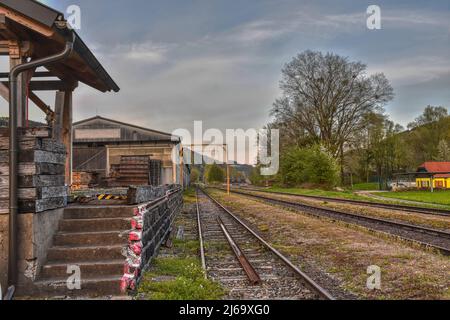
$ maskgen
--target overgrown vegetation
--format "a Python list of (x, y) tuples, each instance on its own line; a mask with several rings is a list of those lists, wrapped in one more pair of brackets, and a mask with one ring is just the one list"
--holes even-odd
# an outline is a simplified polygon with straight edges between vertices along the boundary
[[(157, 259), (153, 260), (151, 269), (145, 273), (138, 289), (138, 297), (151, 300), (210, 300), (221, 299), (224, 294), (224, 291), (220, 284), (205, 278), (204, 273), (199, 260), (199, 240), (192, 240), (187, 236), (184, 240), (178, 239), (173, 239), (173, 246), (170, 248), (162, 248), (164, 255)], [(175, 225), (182, 226), (187, 230), (195, 227), (196, 221), (190, 215), (182, 214), (176, 218)], [(195, 196), (195, 190), (191, 188), (185, 191), (185, 201)]]
[(187, 204), (195, 203), (196, 201), (196, 195), (195, 188), (193, 187), (188, 187), (190, 188), (185, 189), (183, 193), (183, 195), (184, 203)]
[(225, 174), (224, 169), (223, 169), (218, 165), (214, 163), (215, 164), (207, 165), (206, 168), (206, 179), (208, 183), (223, 183), (225, 180)]
[(330, 188), (336, 186), (339, 181), (339, 169), (335, 160), (329, 152), (323, 147), (319, 145), (314, 145), (314, 146), (302, 148), (296, 147), (288, 150), (282, 155), (279, 176), (279, 180), (285, 185), (299, 185), (307, 183), (318, 185)]
[(152, 271), (146, 274), (139, 288), (139, 293), (144, 295), (147, 299), (154, 300), (215, 300), (219, 299), (223, 296), (224, 292), (220, 285), (205, 278), (200, 264), (197, 257), (188, 257), (184, 258), (167, 258), (155, 259)]

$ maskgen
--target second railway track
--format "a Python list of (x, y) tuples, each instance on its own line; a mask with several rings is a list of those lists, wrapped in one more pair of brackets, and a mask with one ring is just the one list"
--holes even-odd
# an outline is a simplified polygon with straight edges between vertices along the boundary
[(206, 269), (206, 273), (210, 278), (219, 282), (229, 291), (227, 299), (319, 299), (334, 300), (333, 296), (315, 282), (295, 266), (285, 257), (271, 246), (231, 212), (203, 191), (197, 190), (197, 209), (202, 258), (202, 263)]
[(263, 195), (252, 193), (232, 190), (233, 193), (261, 200), (268, 203), (297, 210), (316, 217), (325, 217), (353, 224), (359, 225), (377, 231), (393, 235), (405, 240), (420, 244), (421, 246), (432, 248), (444, 255), (450, 256), (450, 233), (446, 231), (438, 230), (406, 223), (389, 220), (362, 215), (314, 206), (292, 201), (276, 198), (272, 195)]
[[(281, 192), (262, 190), (255, 188), (242, 188), (242, 190), (252, 191), (257, 192), (262, 192), (268, 194), (289, 196), (308, 199), (319, 200), (329, 202), (333, 202), (349, 204), (379, 208), (394, 210), (398, 210), (403, 212), (425, 214), (429, 215), (442, 216), (450, 217), (450, 210), (435, 208), (412, 206), (398, 204), (388, 203), (384, 203), (358, 200), (338, 198), (327, 197), (323, 196), (309, 195), (298, 194), (286, 192)], [(392, 199), (393, 202), (396, 199)]]

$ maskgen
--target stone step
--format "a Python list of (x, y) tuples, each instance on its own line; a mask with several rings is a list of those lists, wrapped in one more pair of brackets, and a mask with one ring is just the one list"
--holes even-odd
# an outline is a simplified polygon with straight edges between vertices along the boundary
[(79, 245), (84, 246), (91, 245), (89, 246), (98, 245), (106, 245), (127, 244), (127, 235), (120, 236), (123, 232), (122, 230), (118, 231), (89, 232), (61, 232), (55, 235), (54, 244), (56, 246), (75, 246)]
[(126, 206), (97, 206), (93, 207), (85, 206), (77, 206), (73, 207), (69, 207), (64, 210), (64, 219), (84, 219), (107, 218), (130, 218), (134, 215), (132, 207)]
[(60, 221), (59, 230), (63, 232), (86, 232), (107, 231), (126, 230), (131, 229), (130, 219), (124, 218), (99, 218), (97, 219), (64, 219)]
[(63, 263), (67, 262), (88, 261), (110, 260), (114, 260), (125, 259), (122, 254), (122, 249), (125, 247), (121, 245), (112, 245), (110, 246), (64, 246), (58, 247), (56, 246), (49, 249), (47, 258), (50, 263)]
[(69, 266), (76, 266), (80, 267), (81, 274), (81, 278), (94, 278), (100, 276), (119, 276), (123, 274), (124, 263), (124, 259), (120, 260), (97, 261), (62, 263), (51, 263), (43, 266), (42, 271), (40, 275), (40, 280), (47, 280), (53, 278), (61, 278), (68, 277), (72, 274), (67, 273)]
[(82, 278), (80, 284), (81, 290), (71, 290), (67, 288), (67, 278), (55, 278), (37, 281), (35, 282), (36, 294), (40, 296), (51, 296), (49, 297), (62, 296), (73, 297), (82, 296), (97, 297), (123, 295), (120, 290), (120, 282), (121, 276), (99, 276), (95, 278)]

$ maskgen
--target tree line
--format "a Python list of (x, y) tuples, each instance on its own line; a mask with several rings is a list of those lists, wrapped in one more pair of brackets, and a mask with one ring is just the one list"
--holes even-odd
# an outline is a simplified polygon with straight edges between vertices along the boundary
[[(328, 187), (332, 187), (349, 182), (348, 176), (354, 182), (380, 182), (380, 186), (385, 187), (396, 172), (413, 172), (422, 162), (435, 160), (450, 161), (450, 120), (447, 109), (441, 106), (428, 106), (420, 116), (406, 129), (390, 120), (384, 108), (394, 97), (394, 91), (384, 73), (368, 75), (366, 65), (332, 53), (324, 53), (316, 51), (304, 51), (284, 66), (280, 83), (282, 94), (275, 102), (271, 111), (272, 121), (268, 124), (267, 129), (280, 129), (280, 148), (281, 154), (279, 175), (269, 178), (274, 182), (286, 185), (316, 184)], [(254, 183), (262, 184), (268, 178), (259, 176), (256, 168), (251, 178)]]

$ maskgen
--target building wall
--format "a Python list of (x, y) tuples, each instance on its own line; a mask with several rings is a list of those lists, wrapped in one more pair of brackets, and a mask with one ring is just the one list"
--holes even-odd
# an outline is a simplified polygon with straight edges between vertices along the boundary
[[(441, 188), (446, 189), (450, 189), (450, 178), (437, 178), (433, 179), (433, 188), (437, 189)], [(418, 189), (430, 188), (431, 184), (431, 178), (417, 178), (416, 180), (416, 184)]]

